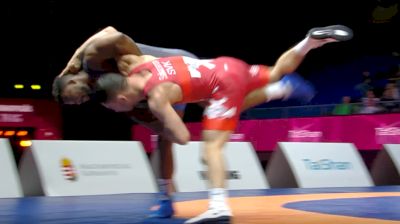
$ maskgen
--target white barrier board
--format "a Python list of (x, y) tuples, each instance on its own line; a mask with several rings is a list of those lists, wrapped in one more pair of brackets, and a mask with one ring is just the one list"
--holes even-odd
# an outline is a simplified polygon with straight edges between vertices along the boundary
[[(63, 141), (35, 140), (32, 145), (31, 150), (24, 154), (20, 171), (25, 195), (39, 195), (43, 193), (48, 196), (98, 195), (103, 194), (144, 193), (152, 193), (157, 192), (156, 183), (148, 159), (140, 142), (126, 141)], [(35, 177), (35, 172), (38, 177)]]
[(12, 149), (9, 143), (8, 139), (0, 139), (0, 183), (1, 181), (0, 188), (0, 198), (13, 198), (22, 196), (22, 190), (21, 185), (16, 166), (14, 157), (12, 153)]
[(307, 188), (330, 187), (362, 187), (373, 186), (372, 180), (362, 158), (353, 144), (349, 143), (326, 143), (304, 142), (279, 142), (278, 147), (274, 153), (267, 167), (266, 174), (271, 187), (296, 187)]
[[(263, 170), (251, 143), (245, 142), (228, 142), (223, 150), (227, 173), (227, 179), (226, 186), (228, 190), (257, 189), (265, 189), (269, 187)], [(187, 192), (206, 191), (208, 188), (208, 184), (206, 172), (206, 168), (201, 161), (202, 155), (202, 142), (191, 142), (186, 145), (174, 145), (173, 149), (175, 169), (174, 174), (174, 181), (175, 187), (178, 192)]]

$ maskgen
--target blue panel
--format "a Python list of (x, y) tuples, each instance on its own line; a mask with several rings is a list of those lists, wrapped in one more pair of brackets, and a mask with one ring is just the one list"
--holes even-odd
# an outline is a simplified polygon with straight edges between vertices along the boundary
[(337, 215), (350, 216), (354, 217), (371, 218), (400, 221), (400, 197), (391, 196), (393, 197), (378, 197), (339, 199), (319, 200), (299, 202), (289, 203), (284, 205), (285, 208), (297, 209), (298, 210), (321, 213)]

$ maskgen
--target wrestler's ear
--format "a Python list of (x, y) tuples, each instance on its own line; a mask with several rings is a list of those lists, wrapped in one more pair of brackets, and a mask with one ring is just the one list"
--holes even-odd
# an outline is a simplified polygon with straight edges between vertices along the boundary
[(124, 103), (128, 101), (128, 98), (123, 94), (118, 94), (116, 97), (118, 103)]

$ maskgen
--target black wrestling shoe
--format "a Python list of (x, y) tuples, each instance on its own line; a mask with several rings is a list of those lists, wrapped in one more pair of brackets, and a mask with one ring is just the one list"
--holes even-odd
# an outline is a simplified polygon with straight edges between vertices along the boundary
[(353, 35), (353, 31), (350, 28), (343, 25), (331, 25), (333, 26), (320, 27), (312, 28), (308, 33), (308, 34), (311, 38), (318, 39), (324, 39), (331, 38), (336, 40), (337, 41), (346, 41), (352, 39)]

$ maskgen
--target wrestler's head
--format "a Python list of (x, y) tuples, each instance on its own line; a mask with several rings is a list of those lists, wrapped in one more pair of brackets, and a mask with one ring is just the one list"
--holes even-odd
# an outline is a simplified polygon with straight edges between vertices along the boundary
[(61, 76), (56, 77), (53, 83), (53, 88), (52, 93), (56, 100), (61, 103), (66, 104), (80, 104), (85, 102), (89, 100), (89, 94), (91, 90), (88, 84), (89, 80), (88, 74), (82, 71), (77, 74), (68, 74)]
[(117, 112), (123, 112), (132, 111), (133, 107), (137, 105), (141, 99), (140, 94), (136, 91), (129, 85), (127, 77), (120, 74), (114, 73), (107, 73), (98, 78), (96, 82), (95, 93), (96, 91), (97, 98), (105, 107), (113, 110)]

